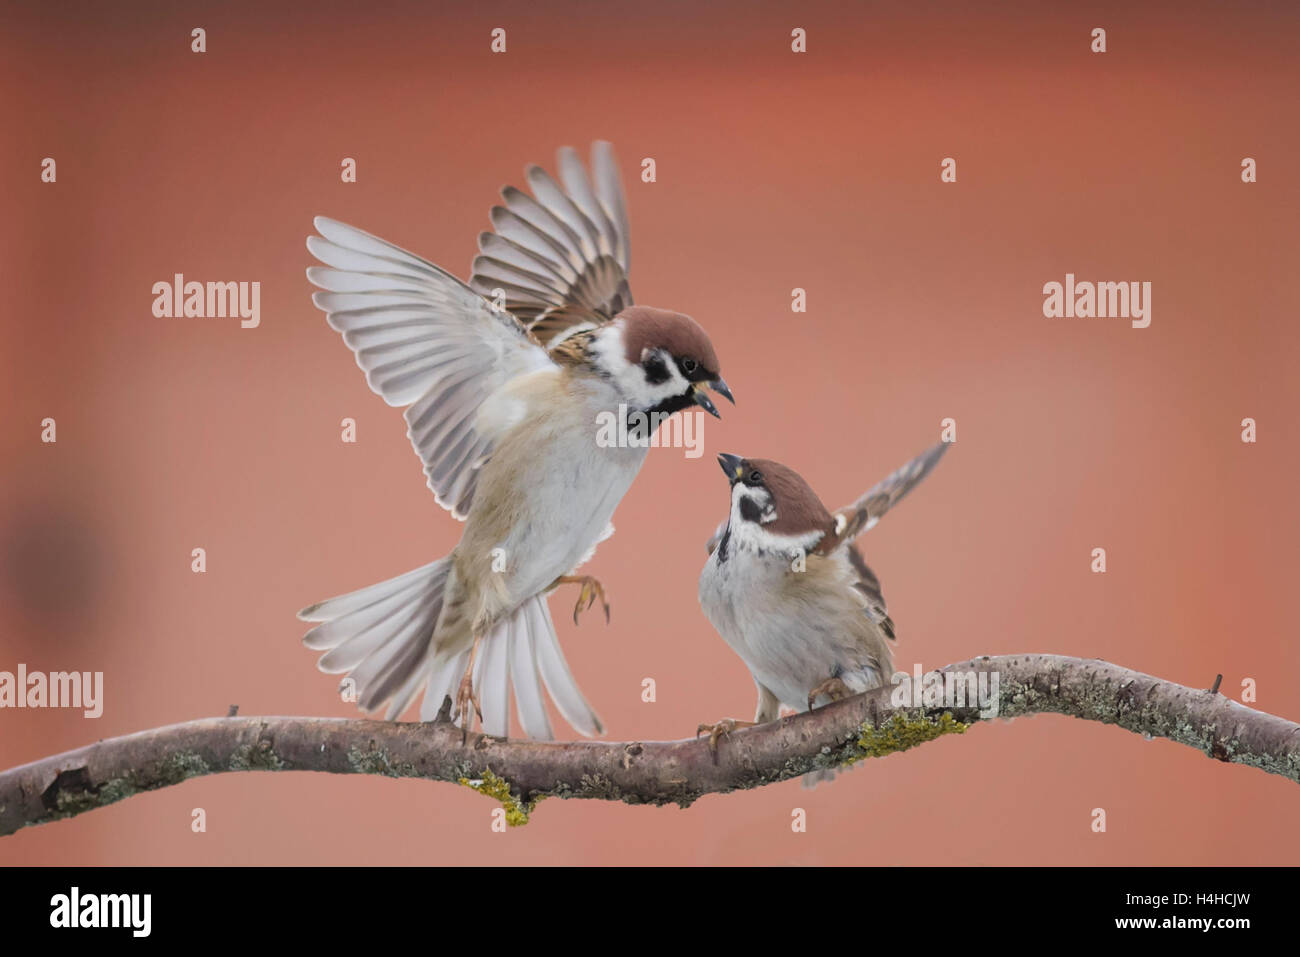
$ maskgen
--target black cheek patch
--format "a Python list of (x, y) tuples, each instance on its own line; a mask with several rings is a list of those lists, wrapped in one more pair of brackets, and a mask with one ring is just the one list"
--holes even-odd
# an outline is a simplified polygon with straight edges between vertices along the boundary
[(759, 504), (749, 497), (742, 497), (740, 504), (740, 512), (743, 519), (750, 522), (759, 523), (763, 509)]
[(643, 362), (647, 383), (654, 385), (661, 384), (670, 378), (669, 370), (660, 355), (652, 355)]

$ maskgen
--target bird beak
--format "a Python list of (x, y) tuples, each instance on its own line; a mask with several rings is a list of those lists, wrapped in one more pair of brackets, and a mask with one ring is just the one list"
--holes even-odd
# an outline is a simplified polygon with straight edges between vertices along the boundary
[(734, 405), (735, 401), (731, 391), (723, 379), (720, 377), (712, 381), (711, 386), (714, 391), (721, 395)]
[(743, 472), (743, 461), (742, 457), (732, 454), (726, 453), (720, 453), (717, 458), (720, 466), (732, 484), (740, 477)]
[(692, 386), (692, 395), (694, 402), (715, 417), (720, 418), (720, 414), (714, 404), (704, 391), (705, 386), (701, 382)]

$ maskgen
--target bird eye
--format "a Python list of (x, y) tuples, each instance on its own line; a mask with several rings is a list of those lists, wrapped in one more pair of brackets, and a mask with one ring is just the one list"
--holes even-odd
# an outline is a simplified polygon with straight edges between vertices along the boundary
[(757, 484), (762, 481), (762, 473), (756, 469), (750, 472), (749, 478), (750, 482)]
[(687, 358), (682, 361), (682, 370), (688, 375), (693, 374), (697, 368), (697, 361), (691, 358)]

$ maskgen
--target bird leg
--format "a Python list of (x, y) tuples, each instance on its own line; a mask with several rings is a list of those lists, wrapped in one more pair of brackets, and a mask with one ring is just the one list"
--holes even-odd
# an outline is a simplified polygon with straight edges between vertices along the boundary
[(462, 730), (462, 744), (466, 741), (472, 717), (469, 711), (471, 704), (480, 721), (482, 721), (482, 715), (479, 697), (473, 687), (473, 671), (477, 654), (483, 635), (480, 633), (475, 635), (466, 669), (457, 691), (456, 704), (456, 709)]
[(601, 601), (607, 622), (610, 622), (610, 605), (606, 598), (604, 588), (595, 577), (582, 575), (584, 576), (561, 576), (552, 583), (551, 589), (563, 584), (573, 583), (582, 585), (573, 615), (575, 626), (578, 622), (580, 611), (588, 609), (593, 605), (597, 598)]
[(839, 677), (831, 677), (811, 690), (808, 696), (808, 711), (813, 710), (815, 699), (822, 695), (826, 695), (831, 698), (832, 702), (851, 696), (853, 693)]
[(705, 732), (709, 732), (709, 747), (716, 760), (717, 744), (719, 738), (728, 734), (732, 731), (741, 728), (756, 726), (757, 722), (747, 721), (731, 718), (725, 718), (714, 724), (700, 724), (696, 733), (696, 737)]

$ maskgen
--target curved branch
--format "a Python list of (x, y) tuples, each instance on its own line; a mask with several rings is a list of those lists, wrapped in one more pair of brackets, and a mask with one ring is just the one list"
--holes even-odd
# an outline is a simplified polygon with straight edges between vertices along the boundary
[(906, 749), (987, 718), (1057, 713), (1115, 725), (1151, 737), (1162, 737), (1195, 748), (1218, 760), (1253, 766), (1300, 783), (1300, 724), (1244, 707), (1212, 691), (1193, 689), (1101, 661), (1048, 655), (982, 657), (946, 667), (940, 673), (984, 674), (996, 693), (996, 708), (924, 700), (914, 707), (891, 706), (892, 687), (877, 689), (816, 710), (730, 733), (712, 749), (707, 739), (660, 742), (533, 742), (461, 734), (442, 714), (432, 723), (397, 723), (360, 719), (285, 717), (232, 717), (201, 719), (110, 739), (0, 773), (0, 835), (77, 814), (196, 776), (235, 771), (315, 771), (413, 777), (467, 784), (504, 802), (510, 823), (523, 823), (537, 800), (548, 796), (687, 806), (702, 795), (757, 787), (864, 758)]

